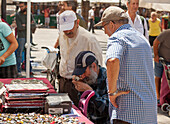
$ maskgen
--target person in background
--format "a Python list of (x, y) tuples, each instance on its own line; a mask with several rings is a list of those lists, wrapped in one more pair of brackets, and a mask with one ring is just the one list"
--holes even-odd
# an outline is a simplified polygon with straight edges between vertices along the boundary
[(63, 11), (64, 13), (66, 6), (67, 8), (67, 3), (64, 1), (60, 1), (58, 5), (59, 10), (56, 15), (57, 27), (58, 30), (59, 28), (59, 16)]
[(88, 12), (88, 17), (90, 25), (88, 31), (90, 32), (92, 28), (92, 33), (96, 33), (94, 31), (94, 25), (95, 15), (94, 10), (95, 12), (95, 7), (94, 6), (92, 7), (91, 8)]
[(18, 43), (13, 34), (11, 29), (10, 28), (6, 23), (2, 22), (0, 22), (0, 78), (17, 78), (18, 75), (16, 63), (16, 58), (14, 52), (17, 48), (18, 47)]
[(90, 33), (79, 25), (79, 21), (76, 16), (75, 12), (74, 12), (71, 10), (67, 10), (60, 14), (59, 20), (60, 24), (59, 32), (60, 31), (58, 39), (54, 47), (54, 48), (58, 48), (56, 47), (60, 46), (60, 50), (61, 58), (60, 62), (59, 71), (61, 78), (57, 80), (59, 80), (59, 92), (62, 93), (68, 93), (69, 96), (76, 106), (78, 106), (78, 100), (79, 102), (78, 96), (78, 92), (75, 88), (73, 83), (72, 82), (72, 75), (74, 68), (75, 58), (78, 54), (79, 52), (87, 50), (89, 51), (93, 51), (95, 53), (96, 57), (98, 60), (100, 65), (102, 65), (102, 51), (100, 46), (96, 38)]
[(4, 19), (0, 17), (0, 22), (4, 22), (9, 26), (10, 26)]
[[(19, 45), (16, 51), (17, 65), (18, 72), (19, 76), (23, 76), (21, 74), (21, 65), (22, 57), (22, 53), (25, 48), (25, 44), (27, 41), (26, 42), (27, 32), (27, 27), (26, 29), (27, 21), (27, 6), (25, 2), (20, 2), (19, 5), (20, 10), (16, 15), (17, 32), (18, 38), (17, 40)], [(36, 26), (35, 19), (34, 21), (33, 17), (31, 13), (31, 29), (35, 28)], [(32, 32), (30, 32), (30, 42), (32, 45)], [(30, 74), (33, 75), (31, 64), (30, 65)], [(25, 63), (26, 61), (26, 51), (25, 53)]]
[(105, 6), (102, 6), (99, 12), (99, 17), (101, 21), (101, 19), (102, 15), (105, 9), (106, 9)]
[(109, 36), (108, 45), (107, 43), (106, 61), (108, 86), (108, 93), (110, 101), (109, 112), (111, 120), (111, 123), (116, 124), (157, 124), (157, 111), (156, 92), (155, 87), (153, 65), (152, 54), (150, 46), (147, 40), (143, 35), (128, 24), (128, 16), (123, 9), (115, 6), (109, 6), (104, 12), (102, 16), (101, 21), (95, 26), (103, 26), (105, 33)]
[(48, 28), (49, 28), (50, 18), (50, 9), (47, 5), (47, 8), (46, 6), (44, 11), (45, 23), (45, 27)]
[(73, 10), (76, 14), (77, 19), (79, 19), (79, 25), (84, 28), (87, 29), (87, 27), (85, 19), (84, 20), (83, 16), (79, 15), (81, 14), (76, 13), (77, 9), (77, 1), (76, 3), (72, 3), (71, 6), (71, 10)]
[(127, 9), (128, 9), (127, 13), (129, 21), (129, 24), (134, 28), (144, 35), (149, 42), (149, 37), (147, 24), (146, 19), (142, 16), (138, 15), (137, 13), (139, 6), (139, 0), (127, 0)]
[(167, 64), (170, 64), (170, 29), (168, 29), (164, 31), (159, 35), (157, 37), (154, 41), (153, 46), (154, 55), (155, 69), (154, 67), (155, 71), (155, 83), (156, 87), (157, 99), (158, 104), (160, 104), (160, 96), (161, 80), (164, 68), (163, 67), (163, 66), (159, 60), (160, 57), (163, 57)]
[(86, 29), (87, 29), (87, 26), (85, 21), (83, 17), (77, 13), (76, 12), (77, 8), (77, 2), (75, 1), (63, 1), (58, 3), (60, 4), (58, 5), (60, 10), (59, 11), (56, 15), (57, 23), (57, 27), (60, 27), (58, 26), (59, 24), (59, 16), (63, 11), (68, 10), (73, 10), (76, 14), (77, 18), (79, 19), (79, 25)]
[(151, 18), (148, 20), (149, 24), (149, 42), (152, 48), (153, 44), (153, 42), (157, 36), (161, 33), (161, 21), (158, 17), (157, 19), (157, 13), (155, 12), (151, 12)]
[(73, 81), (72, 81), (75, 86), (75, 87), (80, 93), (88, 90), (92, 90), (95, 91), (95, 95), (91, 98), (88, 104), (88, 115), (91, 121), (92, 121), (96, 124), (109, 124), (109, 116), (108, 111), (109, 101), (107, 92), (106, 79), (107, 77), (105, 68), (98, 65), (98, 61), (96, 58), (96, 57), (93, 52), (89, 51), (83, 51), (79, 53), (75, 59), (75, 68), (73, 72)]

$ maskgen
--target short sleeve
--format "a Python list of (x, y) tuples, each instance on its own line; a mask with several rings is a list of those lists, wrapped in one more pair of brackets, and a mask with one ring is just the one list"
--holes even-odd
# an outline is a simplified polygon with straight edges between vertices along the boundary
[(157, 38), (160, 43), (161, 43), (165, 40), (163, 39), (166, 39), (166, 33), (168, 32), (164, 31), (157, 37)]
[(9, 36), (12, 32), (11, 28), (5, 23), (2, 23), (2, 29), (3, 27), (2, 31), (3, 29), (2, 33), (4, 37), (5, 37)]
[(116, 40), (112, 40), (114, 41), (109, 41), (107, 49), (106, 56), (105, 64), (107, 64), (107, 60), (113, 58), (118, 58), (120, 61), (121, 56), (123, 55), (124, 47), (124, 45), (120, 42), (122, 41)]

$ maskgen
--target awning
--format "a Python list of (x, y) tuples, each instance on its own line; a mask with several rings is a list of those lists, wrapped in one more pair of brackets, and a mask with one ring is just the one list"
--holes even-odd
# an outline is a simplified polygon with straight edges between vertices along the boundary
[[(119, 0), (88, 0), (92, 3), (119, 3)], [(81, 1), (82, 0), (78, 0), (76, 1), (80, 3)]]
[(140, 0), (145, 2), (148, 3), (159, 3), (170, 4), (170, 0)]
[[(44, 2), (52, 2), (65, 1), (70, 1), (68, 0), (30, 0), (30, 2), (38, 3), (42, 2), (46, 3)], [(13, 2), (27, 2), (29, 0), (13, 0)], [(69, 0), (72, 1), (74, 0)]]
[[(139, 7), (142, 7), (150, 9), (151, 8), (156, 10), (157, 11), (170, 11), (170, 0), (161, 0), (163, 1), (157, 0), (148, 0), (150, 1), (144, 0), (140, 0), (139, 5)], [(155, 2), (157, 3), (154, 3)]]

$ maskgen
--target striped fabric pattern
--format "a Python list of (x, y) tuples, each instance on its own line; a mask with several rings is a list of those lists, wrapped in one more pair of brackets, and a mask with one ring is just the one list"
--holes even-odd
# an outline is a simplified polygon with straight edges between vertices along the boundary
[(107, 60), (111, 58), (118, 58), (120, 61), (120, 70), (118, 79), (117, 84), (117, 89), (123, 91), (131, 90), (129, 91), (131, 92), (127, 95), (123, 95), (117, 98), (117, 103), (119, 107), (117, 109), (113, 107), (110, 102), (110, 112), (111, 119), (118, 119), (134, 124), (156, 124), (157, 122), (157, 108), (156, 97), (154, 77), (153, 64), (152, 60), (151, 49), (148, 42), (144, 36), (134, 29), (128, 24), (126, 24), (117, 29), (117, 30), (109, 39), (107, 47), (106, 59), (106, 63), (107, 65)]
[(16, 65), (12, 65), (10, 66), (4, 67), (0, 67), (0, 78), (17, 78), (18, 74)]

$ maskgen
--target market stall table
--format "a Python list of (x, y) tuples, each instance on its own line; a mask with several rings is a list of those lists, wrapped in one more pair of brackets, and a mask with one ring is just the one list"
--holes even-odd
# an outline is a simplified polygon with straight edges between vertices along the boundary
[[(46, 85), (47, 83), (47, 86), (49, 89), (48, 93), (50, 94), (51, 93), (56, 93), (56, 92), (53, 87), (48, 80), (49, 79), (43, 78), (16, 78), (14, 79), (10, 78), (8, 79), (0, 79), (0, 83), (1, 82), (5, 84), (10, 84), (12, 80), (33, 80), (31, 79), (42, 80)], [(79, 116), (75, 118), (79, 118), (78, 119), (80, 123), (90, 124), (94, 124), (87, 118), (86, 118), (76, 106), (72, 105), (72, 108), (76, 110), (76, 111), (79, 115)]]

